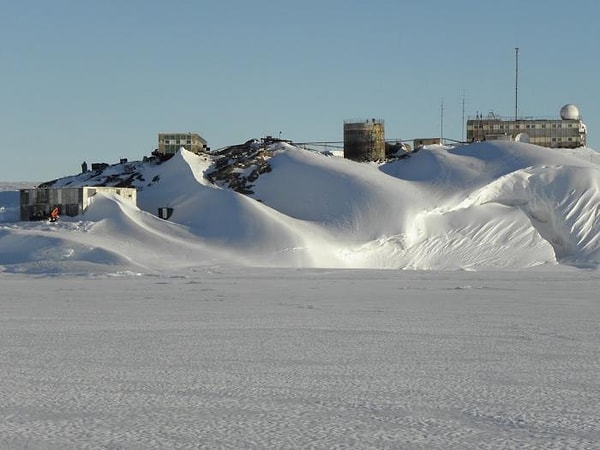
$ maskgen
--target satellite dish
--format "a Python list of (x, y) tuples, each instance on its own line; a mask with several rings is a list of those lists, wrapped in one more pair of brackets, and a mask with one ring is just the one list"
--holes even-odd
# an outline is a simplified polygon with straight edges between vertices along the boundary
[(530, 138), (528, 134), (526, 133), (518, 133), (515, 137), (515, 142), (528, 143), (530, 143)]

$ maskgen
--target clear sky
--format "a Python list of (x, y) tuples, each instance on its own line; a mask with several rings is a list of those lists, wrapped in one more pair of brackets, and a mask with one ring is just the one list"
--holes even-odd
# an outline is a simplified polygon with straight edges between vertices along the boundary
[(600, 150), (599, 64), (600, 1), (582, 0), (572, 3), (554, 0), (506, 0), (501, 2), (462, 0), (370, 0), (250, 0), (0, 0), (0, 123), (2, 135), (0, 181), (44, 181), (79, 172), (82, 161), (117, 163), (121, 157), (136, 161), (156, 149), (158, 132), (199, 132), (213, 149), (269, 134), (296, 141), (342, 141), (344, 119), (375, 117), (385, 119), (386, 138), (407, 138), (440, 136), (455, 139), (463, 138), (463, 100), (466, 117), (479, 112), (513, 116), (515, 99), (515, 47), (519, 47), (519, 115), (555, 117), (566, 102), (578, 105), (589, 130), (588, 146)]

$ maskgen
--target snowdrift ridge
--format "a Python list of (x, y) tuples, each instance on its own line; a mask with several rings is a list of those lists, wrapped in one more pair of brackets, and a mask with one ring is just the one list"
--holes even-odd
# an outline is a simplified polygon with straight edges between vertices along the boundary
[[(225, 155), (219, 155), (220, 174), (234, 173), (237, 181), (246, 174), (253, 174), (243, 182), (246, 195), (234, 191), (225, 183), (214, 183), (215, 157), (211, 155), (198, 156), (182, 150), (163, 164), (138, 162), (127, 166), (128, 183), (138, 188), (138, 209), (121, 203), (117, 197), (99, 196), (83, 216), (64, 220), (57, 225), (15, 222), (0, 212), (0, 267), (5, 271), (34, 271), (31, 265), (48, 266), (48, 271), (65, 269), (70, 263), (72, 271), (84, 271), (88, 265), (109, 270), (131, 270), (145, 272), (181, 271), (214, 264), (238, 264), (256, 266), (468, 270), (507, 269), (563, 265), (595, 269), (600, 264), (600, 155), (589, 149), (549, 149), (523, 143), (491, 142), (454, 147), (431, 146), (413, 153), (409, 157), (379, 165), (359, 163), (303, 150), (282, 142), (260, 151), (260, 171), (253, 167), (252, 154), (245, 154), (244, 166), (224, 166)], [(52, 187), (121, 182), (119, 168), (111, 167), (108, 174), (82, 174), (53, 181)], [(3, 191), (0, 211), (15, 212), (14, 197)], [(157, 208), (170, 205), (175, 212), (168, 222), (156, 217)]]

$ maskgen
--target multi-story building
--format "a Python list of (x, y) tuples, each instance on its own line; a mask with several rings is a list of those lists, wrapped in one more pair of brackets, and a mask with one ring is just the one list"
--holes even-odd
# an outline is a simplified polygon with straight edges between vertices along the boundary
[(486, 116), (478, 115), (467, 120), (467, 141), (500, 140), (513, 140), (525, 142), (545, 147), (558, 148), (573, 148), (586, 146), (587, 129), (580, 116), (578, 108), (574, 105), (568, 104), (563, 107), (560, 112), (560, 118), (548, 119), (524, 118), (514, 118), (510, 119), (497, 116), (491, 113)]
[(197, 154), (207, 150), (207, 141), (197, 134), (189, 132), (191, 133), (162, 133), (158, 134), (158, 153), (165, 155), (172, 155), (178, 152), (181, 147), (185, 148), (187, 150)]

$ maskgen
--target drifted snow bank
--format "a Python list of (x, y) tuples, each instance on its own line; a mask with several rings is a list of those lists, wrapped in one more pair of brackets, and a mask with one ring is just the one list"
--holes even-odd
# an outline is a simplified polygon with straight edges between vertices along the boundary
[(597, 265), (600, 260), (600, 209), (600, 179), (598, 169), (559, 166), (555, 167), (546, 166), (523, 169), (502, 177), (474, 194), (464, 202), (464, 205), (498, 203), (522, 211), (530, 221), (533, 228), (552, 246), (558, 262), (578, 266)]
[[(39, 266), (57, 267), (50, 260), (24, 243), (49, 238), (62, 255), (81, 255), (61, 257), (59, 271), (71, 263), (75, 271), (81, 261), (111, 270), (128, 268), (145, 273), (179, 271), (210, 264), (238, 264), (253, 266), (421, 269), (457, 270), (512, 269), (561, 264), (590, 268), (600, 264), (600, 188), (600, 155), (588, 149), (548, 149), (522, 143), (490, 142), (454, 147), (431, 146), (402, 159), (382, 165), (364, 164), (325, 156), (280, 143), (270, 149), (268, 161), (263, 159), (271, 168), (252, 181), (252, 194), (244, 195), (211, 183), (208, 176), (215, 167), (210, 155), (199, 157), (183, 150), (164, 164), (135, 164), (138, 193), (139, 210), (120, 203), (117, 197), (99, 197), (82, 217), (66, 219), (53, 228), (47, 224), (12, 223), (0, 228), (0, 265), (7, 271), (29, 271), (33, 262)], [(58, 180), (55, 185), (82, 185), (91, 183), (90, 174)], [(156, 218), (157, 209), (168, 205), (175, 210), (169, 222)], [(90, 252), (75, 251), (81, 245)]]

